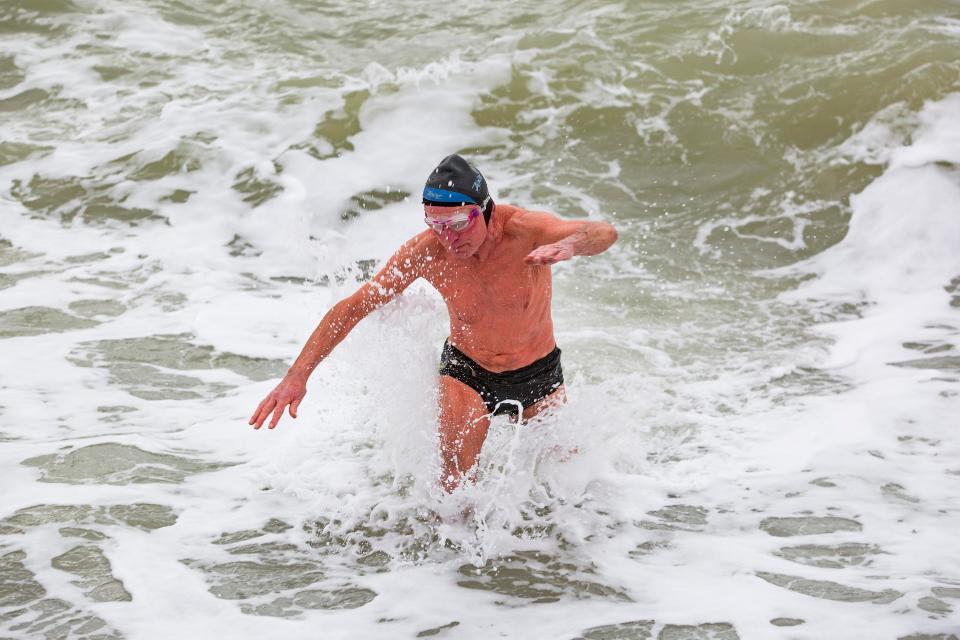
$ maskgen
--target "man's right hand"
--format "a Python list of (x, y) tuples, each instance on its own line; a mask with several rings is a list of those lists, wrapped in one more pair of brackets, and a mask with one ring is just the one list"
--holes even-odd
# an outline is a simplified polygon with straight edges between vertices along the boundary
[(259, 429), (272, 412), (273, 416), (268, 429), (274, 429), (282, 416), (285, 408), (289, 407), (290, 416), (295, 419), (297, 415), (297, 410), (299, 405), (306, 393), (306, 379), (298, 376), (288, 375), (269, 393), (259, 405), (250, 420), (248, 424), (253, 425), (255, 429)]

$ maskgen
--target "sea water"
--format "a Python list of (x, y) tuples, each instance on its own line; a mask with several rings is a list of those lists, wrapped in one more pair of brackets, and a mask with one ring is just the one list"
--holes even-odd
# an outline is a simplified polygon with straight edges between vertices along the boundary
[[(960, 5), (953, 1), (827, 0), (816, 2), (362, 2), (291, 0), (2, 0), (0, 18), (0, 636), (15, 638), (232, 638), (947, 639), (960, 631), (960, 58)], [(356, 289), (404, 240), (423, 229), (418, 193), (435, 162), (453, 151), (467, 156), (485, 173), (496, 201), (615, 224), (620, 239), (606, 254), (555, 265), (553, 311), (570, 402), (560, 410), (523, 426), (496, 418), (479, 462), (478, 481), (449, 496), (437, 486), (436, 366), (447, 327), (442, 300), (423, 282), (363, 321), (315, 372), (297, 419), (255, 432), (246, 422), (330, 306)]]

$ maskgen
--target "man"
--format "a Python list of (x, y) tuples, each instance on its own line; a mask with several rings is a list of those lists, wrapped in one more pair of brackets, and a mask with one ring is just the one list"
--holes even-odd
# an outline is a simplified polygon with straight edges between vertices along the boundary
[(427, 229), (404, 243), (372, 280), (333, 307), (321, 321), (281, 383), (260, 403), (249, 422), (258, 430), (272, 413), (269, 429), (275, 428), (287, 406), (293, 419), (306, 392), (306, 382), (310, 374), (359, 321), (400, 294), (417, 278), (424, 278), (441, 294), (449, 313), (450, 335), (442, 351), (439, 384), (439, 437), (442, 468), (440, 481), (445, 490), (452, 491), (471, 473), (486, 437), (492, 414), (511, 413), (515, 419), (529, 419), (548, 406), (565, 401), (559, 348), (555, 344), (551, 313), (551, 264), (580, 255), (595, 255), (608, 249), (618, 236), (610, 223), (570, 220), (509, 205), (494, 205), (482, 174), (459, 155), (449, 155), (433, 170), (422, 193)]

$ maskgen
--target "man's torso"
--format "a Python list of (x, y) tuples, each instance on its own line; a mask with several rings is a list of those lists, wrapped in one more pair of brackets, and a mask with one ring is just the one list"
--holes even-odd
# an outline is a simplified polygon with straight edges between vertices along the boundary
[(536, 246), (535, 239), (527, 236), (513, 216), (523, 215), (524, 210), (508, 205), (498, 205), (495, 214), (503, 225), (501, 233), (489, 255), (482, 261), (475, 259), (458, 260), (447, 253), (435, 238), (429, 237), (426, 245), (427, 259), (423, 265), (422, 275), (442, 296), (447, 306), (450, 320), (450, 342), (486, 369), (497, 372), (520, 368), (549, 354), (555, 347), (551, 314), (552, 281), (550, 267), (525, 264), (524, 259)]

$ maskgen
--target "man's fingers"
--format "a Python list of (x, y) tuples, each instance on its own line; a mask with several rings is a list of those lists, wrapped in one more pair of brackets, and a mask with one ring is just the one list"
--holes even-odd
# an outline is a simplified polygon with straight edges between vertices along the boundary
[(269, 415), (271, 410), (276, 402), (274, 398), (268, 396), (261, 404), (256, 415), (255, 416), (252, 421), (255, 429), (259, 429), (262, 425), (264, 421)]
[(564, 250), (551, 245), (546, 245), (536, 249), (525, 257), (526, 264), (543, 265), (554, 264), (558, 262), (569, 258), (570, 256), (566, 255)]
[(271, 400), (270, 396), (263, 399), (254, 412), (250, 419), (249, 424), (254, 424), (263, 410), (266, 404)]
[(270, 423), (269, 429), (274, 429), (277, 425), (283, 414), (283, 411), (285, 407), (285, 403), (283, 404), (278, 403), (276, 408), (273, 413), (273, 417)]
[(289, 412), (292, 418), (297, 418), (297, 413), (298, 407), (302, 399), (303, 398), (298, 398), (292, 402), (289, 408)]
[(537, 264), (539, 265), (546, 264), (552, 259), (547, 256), (542, 255), (535, 252), (528, 255), (524, 260), (529, 264)]
[(266, 399), (259, 404), (251, 416), (249, 420), (248, 424), (253, 425), (263, 405), (266, 401)]

